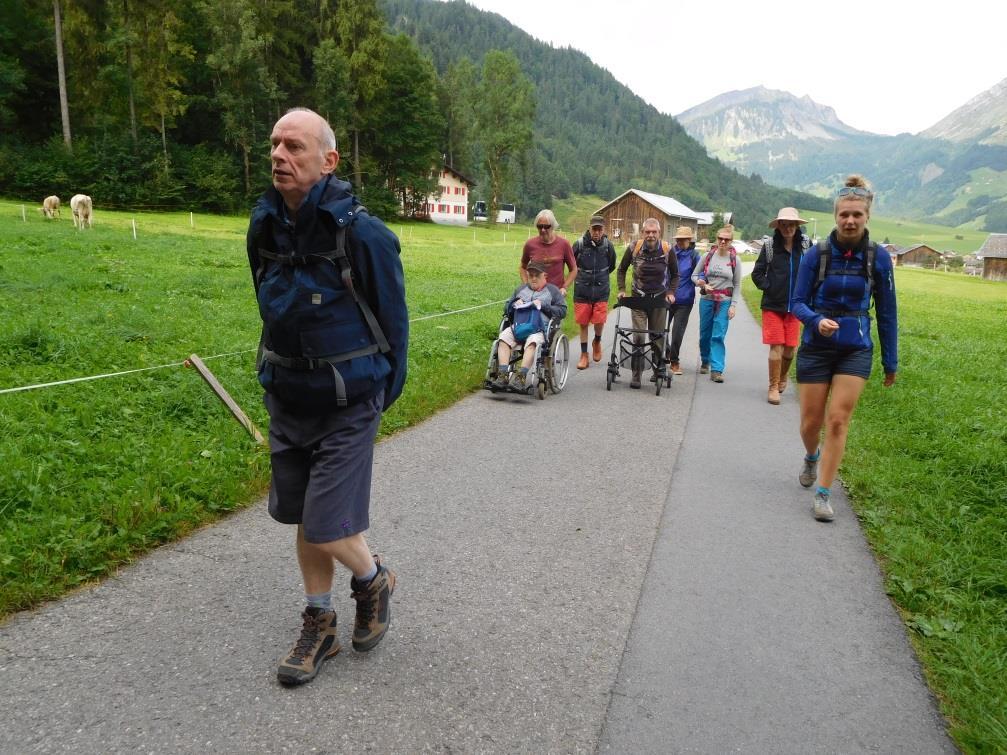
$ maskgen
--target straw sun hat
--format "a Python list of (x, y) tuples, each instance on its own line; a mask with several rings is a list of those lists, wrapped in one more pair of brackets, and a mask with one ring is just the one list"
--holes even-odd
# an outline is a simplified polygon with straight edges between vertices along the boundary
[(776, 229), (779, 221), (787, 221), (796, 222), (800, 225), (806, 224), (810, 221), (800, 218), (797, 209), (792, 207), (784, 207), (779, 210), (777, 217), (769, 223), (769, 227)]

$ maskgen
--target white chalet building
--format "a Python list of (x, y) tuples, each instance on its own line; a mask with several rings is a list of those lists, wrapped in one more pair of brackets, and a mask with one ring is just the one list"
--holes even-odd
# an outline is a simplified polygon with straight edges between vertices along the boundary
[(440, 170), (438, 178), (439, 194), (432, 194), (428, 196), (419, 216), (427, 217), (435, 223), (444, 224), (455, 224), (466, 225), (468, 221), (468, 207), (470, 190), (475, 183), (451, 167), (444, 165)]

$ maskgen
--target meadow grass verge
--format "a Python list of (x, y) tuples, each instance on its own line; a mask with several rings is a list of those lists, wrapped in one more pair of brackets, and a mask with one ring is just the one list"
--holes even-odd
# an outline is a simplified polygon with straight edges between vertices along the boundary
[[(840, 474), (868, 540), (881, 565), (887, 591), (902, 616), (957, 743), (966, 753), (1007, 752), (1007, 457), (1007, 343), (1003, 335), (1007, 317), (1007, 284), (902, 267), (895, 272), (899, 309), (899, 370), (896, 385), (889, 389), (881, 387), (880, 353), (875, 349), (875, 370), (853, 418)], [(746, 277), (743, 289), (748, 305), (758, 319), (760, 293)]]
[[(103, 576), (152, 547), (174, 539), (262, 496), (269, 482), (268, 452), (253, 442), (193, 371), (177, 366), (117, 377), (0, 395), (0, 618)], [(21, 220), (20, 203), (0, 201), (0, 352), (0, 389), (181, 362), (190, 352), (211, 358), (207, 364), (260, 429), (267, 423), (253, 366), (260, 327), (243, 243), (247, 218), (195, 215), (192, 228), (188, 213), (134, 215), (96, 210), (94, 229), (77, 232), (68, 218), (46, 222), (28, 207), (27, 222)], [(415, 319), (496, 302), (509, 296), (516, 284), (520, 249), (530, 231), (526, 226), (470, 228), (391, 223), (402, 242), (410, 318)], [(498, 329), (502, 303), (417, 322), (411, 326), (408, 379), (404, 395), (382, 420), (382, 437), (420, 421), (477, 388), (483, 377), (490, 344)], [(134, 217), (139, 237), (131, 236)]]

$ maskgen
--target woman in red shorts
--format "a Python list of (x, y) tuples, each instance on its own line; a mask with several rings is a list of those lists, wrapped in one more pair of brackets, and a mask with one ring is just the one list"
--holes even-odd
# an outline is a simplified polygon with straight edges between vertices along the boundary
[(780, 397), (786, 386), (790, 367), (799, 339), (799, 321), (793, 313), (794, 295), (799, 267), (804, 251), (811, 245), (806, 235), (802, 233), (800, 226), (809, 222), (800, 218), (795, 208), (785, 206), (769, 224), (774, 231), (773, 237), (765, 242), (752, 272), (752, 281), (763, 293), (761, 302), (763, 343), (769, 345), (769, 384), (767, 400), (770, 404), (779, 405)]

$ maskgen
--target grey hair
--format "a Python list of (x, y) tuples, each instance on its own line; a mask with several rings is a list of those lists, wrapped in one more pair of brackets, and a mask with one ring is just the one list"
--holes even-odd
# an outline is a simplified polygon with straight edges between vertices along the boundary
[(659, 220), (653, 217), (650, 217), (642, 222), (641, 229), (645, 228), (649, 225), (656, 226), (660, 231), (661, 227), (661, 224)]
[(549, 222), (553, 230), (558, 230), (559, 226), (558, 222), (553, 212), (549, 209), (543, 209), (536, 215), (535, 220), (536, 225), (543, 219)]
[(325, 119), (315, 111), (305, 107), (295, 107), (287, 110), (284, 115), (301, 111), (307, 113), (317, 116), (321, 124), (317, 135), (324, 152), (338, 149), (334, 131)]

